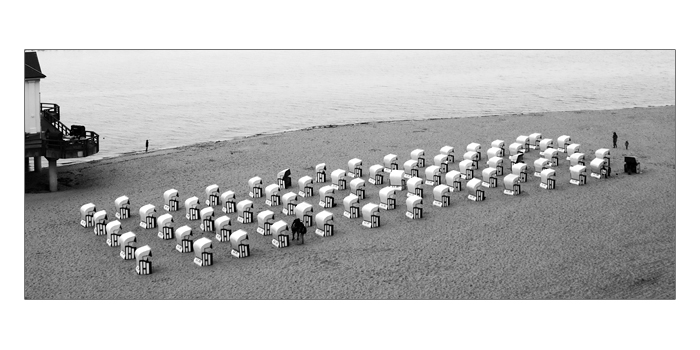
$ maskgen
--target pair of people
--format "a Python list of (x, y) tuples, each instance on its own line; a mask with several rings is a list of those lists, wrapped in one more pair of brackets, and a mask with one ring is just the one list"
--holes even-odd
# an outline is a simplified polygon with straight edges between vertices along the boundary
[(301, 239), (301, 244), (304, 244), (304, 236), (306, 233), (306, 228), (300, 219), (296, 218), (292, 223), (291, 227), (292, 235), (292, 240), (299, 240), (300, 237)]
[[(613, 132), (613, 148), (617, 148), (617, 141), (618, 137), (616, 133), (617, 132)], [(627, 141), (625, 141), (625, 146), (626, 150), (628, 150), (629, 142)]]

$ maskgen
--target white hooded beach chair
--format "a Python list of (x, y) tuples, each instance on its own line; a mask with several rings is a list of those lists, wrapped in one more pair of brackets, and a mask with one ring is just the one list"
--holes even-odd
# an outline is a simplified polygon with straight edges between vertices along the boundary
[(118, 240), (120, 235), (121, 235), (120, 231), (122, 227), (120, 221), (116, 220), (109, 222), (106, 226), (106, 231), (107, 239), (106, 241), (107, 245), (111, 247), (118, 246)]
[(551, 190), (555, 189), (556, 180), (555, 178), (556, 172), (555, 170), (550, 168), (551, 169), (544, 169), (541, 173), (541, 177), (540, 175), (541, 180), (540, 187), (545, 189), (549, 189)]
[(539, 149), (540, 143), (540, 142), (542, 139), (542, 134), (540, 133), (533, 133), (529, 135), (529, 148), (532, 149)]
[(412, 160), (416, 160), (418, 168), (422, 168), (425, 167), (425, 157), (424, 159), (425, 154), (423, 149), (416, 149), (412, 151), (410, 155)]
[(548, 149), (548, 148), (552, 148), (554, 147), (553, 140), (548, 138), (544, 139), (542, 139), (539, 144), (540, 153), (540, 156), (544, 156), (544, 151)]
[(448, 161), (448, 156), (444, 154), (439, 154), (434, 157), (434, 165), (439, 167), (441, 173), (445, 173), (447, 172), (449, 168)]
[(510, 163), (511, 167), (511, 169), (513, 165), (519, 163), (524, 163), (524, 154), (522, 153), (516, 153), (516, 154), (509, 156)]
[(265, 187), (265, 191), (266, 199), (265, 204), (269, 206), (275, 206), (280, 205), (280, 186), (276, 184), (271, 184)]
[(434, 198), (433, 203), (434, 206), (442, 207), (446, 207), (450, 205), (450, 195), (449, 186), (442, 184), (433, 188), (433, 194)]
[(487, 150), (487, 159), (489, 159), (495, 157), (503, 157), (504, 155), (504, 151), (502, 148), (496, 147), (492, 147)]
[(512, 166), (512, 170), (511, 173), (519, 176), (520, 182), (527, 182), (527, 177), (528, 165), (525, 163), (517, 163)]
[(509, 155), (512, 156), (524, 153), (525, 151), (524, 143), (516, 142), (509, 145)]
[(275, 218), (274, 213), (270, 210), (266, 210), (261, 212), (257, 216), (257, 224), (258, 222), (257, 232), (262, 235), (266, 236), (271, 234), (270, 229), (273, 222)]
[(450, 146), (445, 146), (440, 149), (440, 153), (446, 155), (447, 157), (447, 162), (450, 163), (454, 163), (454, 147)]
[(320, 198), (319, 205), (324, 208), (331, 208), (335, 206), (335, 189), (331, 186), (324, 186), (319, 189), (319, 194)]
[(504, 194), (511, 195), (518, 195), (521, 193), (520, 180), (520, 176), (512, 173), (505, 176), (503, 181), (504, 183)]
[(524, 135), (521, 135), (516, 138), (516, 143), (520, 143), (522, 146), (522, 152), (529, 152), (530, 146), (530, 139), (528, 136)]
[(236, 211), (236, 201), (235, 192), (231, 190), (225, 192), (221, 195), (222, 207), (222, 211), (225, 213), (235, 213)]
[(254, 206), (251, 200), (246, 199), (239, 202), (236, 207), (238, 213), (237, 222), (245, 224), (253, 222), (253, 210)]
[(608, 171), (607, 160), (602, 158), (596, 158), (592, 160), (591, 160), (590, 164), (591, 172), (591, 176), (599, 179), (602, 177), (608, 177), (609, 173)]
[(406, 216), (412, 219), (419, 219), (423, 217), (423, 198), (416, 196), (411, 196), (406, 199), (406, 208), (407, 206)]
[(396, 205), (396, 188), (389, 186), (382, 188), (379, 192), (380, 201), (379, 208), (386, 210), (391, 210), (395, 209)]
[(320, 163), (315, 166), (316, 176), (316, 182), (318, 183), (322, 183), (326, 182), (326, 164), (324, 163)]
[(80, 225), (83, 227), (94, 227), (94, 215), (96, 211), (96, 207), (93, 203), (89, 203), (81, 206), (80, 211), (81, 218), (80, 219)]
[(314, 195), (313, 178), (307, 175), (300, 178), (299, 177), (298, 184), (299, 190), (298, 195), (302, 197), (310, 197)]
[(200, 212), (201, 223), (200, 224), (200, 229), (205, 232), (213, 232), (214, 230), (214, 209), (210, 207), (205, 207), (207, 208), (203, 208)]
[(115, 217), (118, 219), (126, 219), (130, 217), (130, 202), (128, 197), (126, 196), (120, 196), (122, 197), (118, 197), (115, 201), (115, 206), (116, 210)]
[(179, 204), (179, 194), (177, 190), (175, 189), (172, 189), (165, 191), (163, 195), (164, 201), (164, 205), (163, 209), (166, 211), (175, 211), (179, 210), (180, 205)]
[(546, 158), (540, 158), (534, 161), (534, 176), (537, 177), (541, 177), (541, 172), (546, 169), (549, 169), (551, 166), (551, 162)]
[(584, 153), (576, 152), (578, 153), (573, 153), (568, 157), (569, 163), (570, 166), (579, 165), (585, 165), (585, 155)]
[(605, 166), (607, 169), (606, 175), (607, 173), (609, 176), (611, 164), (611, 157), (610, 150), (606, 148), (602, 148), (597, 150), (596, 149), (595, 156), (597, 158), (603, 159), (606, 161)]
[(417, 177), (419, 176), (419, 172), (418, 163), (416, 160), (410, 159), (405, 162), (404, 163), (404, 170), (406, 174), (410, 177)]
[(379, 205), (372, 203), (367, 203), (361, 208), (363, 219), (362, 226), (370, 228), (375, 228), (380, 226), (380, 222)]
[(580, 152), (581, 145), (576, 143), (570, 143), (566, 148), (567, 160), (570, 160), (570, 155)]
[(137, 275), (148, 275), (152, 273), (152, 254), (150, 246), (145, 245), (136, 249), (135, 254), (135, 258), (137, 263), (136, 270)]
[[(501, 140), (493, 140), (491, 144), (491, 148), (499, 148), (503, 151), (501, 152), (505, 152), (505, 141)], [(502, 158), (502, 155), (501, 156)]]
[(193, 248), (193, 242), (192, 229), (188, 226), (182, 226), (177, 228), (175, 232), (176, 246), (176, 250), (181, 253), (187, 253), (192, 252)]
[(295, 212), (296, 218), (301, 220), (305, 227), (309, 227), (313, 225), (313, 206), (309, 203), (303, 202), (296, 205)]
[(237, 258), (244, 258), (250, 256), (249, 243), (248, 235), (246, 231), (240, 229), (233, 232), (230, 237), (231, 251), (231, 255)]
[(348, 161), (348, 171), (347, 175), (350, 177), (362, 177), (362, 160), (358, 158), (354, 158)]
[(272, 225), (270, 230), (272, 235), (272, 243), (275, 247), (280, 248), (284, 248), (289, 246), (289, 234), (290, 234), (288, 225), (285, 221), (281, 220), (276, 222)]
[(199, 205), (200, 203), (198, 198), (196, 197), (191, 197), (185, 200), (185, 208), (187, 211), (186, 215), (186, 219), (191, 220), (199, 220), (200, 217), (199, 212), (200, 212)]
[(341, 169), (335, 169), (331, 174), (332, 186), (337, 190), (345, 190), (346, 188), (346, 171)]
[(577, 164), (570, 167), (570, 175), (571, 177), (569, 182), (572, 184), (577, 185), (585, 185), (586, 183), (586, 173), (587, 169), (586, 166)]
[(232, 231), (232, 223), (231, 219), (227, 216), (221, 216), (215, 220), (214, 224), (215, 230), (215, 238), (220, 242), (227, 242), (230, 240), (230, 236)]
[(334, 235), (334, 222), (332, 213), (324, 210), (316, 214), (316, 219), (315, 217), (316, 224), (316, 228), (315, 233), (322, 237), (326, 237)]
[(404, 190), (406, 187), (406, 182), (405, 171), (403, 170), (392, 170), (390, 174), (390, 185), (400, 191)]
[(397, 170), (398, 168), (398, 159), (397, 155), (393, 154), (388, 154), (383, 158), (384, 167), (390, 170)]
[(428, 167), (425, 170), (425, 184), (428, 185), (437, 185), (441, 184), (441, 176), (440, 167), (438, 166), (433, 165)]
[(495, 168), (497, 170), (496, 175), (498, 176), (502, 176), (503, 174), (503, 158), (499, 157), (490, 157), (487, 162), (487, 166), (491, 168)]
[(282, 213), (285, 215), (294, 215), (296, 204), (297, 206), (298, 197), (297, 199), (297, 194), (292, 192), (291, 192), (284, 194), (281, 199), (282, 203), (282, 208), (283, 206)]
[(478, 143), (469, 143), (471, 144), (467, 145), (467, 152), (475, 152), (477, 155), (477, 159), (475, 160), (480, 161), (481, 159), (481, 145)]
[(136, 243), (136, 235), (132, 232), (128, 232), (119, 236), (118, 242), (120, 249), (120, 257), (125, 260), (130, 260), (135, 259)]
[(252, 198), (258, 198), (262, 197), (262, 180), (260, 177), (256, 176), (248, 180), (249, 192), (249, 196)]
[(291, 172), (288, 168), (278, 172), (277, 177), (277, 183), (280, 189), (287, 189), (291, 187), (292, 185)]
[(348, 218), (357, 218), (359, 215), (359, 197), (353, 194), (350, 194), (343, 199), (344, 212), (343, 215)]
[(106, 210), (101, 210), (94, 213), (93, 217), (94, 227), (93, 232), (97, 235), (105, 235), (106, 233), (107, 218), (107, 214)]
[(463, 160), (468, 161), (472, 161), (473, 165), (472, 169), (478, 169), (478, 161), (480, 157), (478, 153), (473, 151), (469, 151), (463, 154)]
[(173, 218), (171, 214), (165, 213), (167, 214), (160, 215), (157, 219), (158, 232), (157, 236), (162, 239), (167, 240), (174, 238), (174, 223)]
[(414, 196), (423, 197), (423, 179), (418, 177), (413, 177), (413, 178), (407, 180), (407, 196), (409, 197)]
[(478, 164), (475, 160), (465, 159), (459, 163), (459, 171), (463, 179), (468, 180), (472, 179), (474, 176), (474, 171), (477, 167), (476, 164)]
[(213, 265), (214, 252), (212, 242), (211, 240), (205, 237), (202, 237), (195, 241), (193, 245), (194, 251), (194, 263), (200, 267)]
[(487, 168), (482, 170), (482, 185), (485, 187), (490, 188), (494, 188), (498, 186), (497, 172), (496, 168), (489, 167)]
[(361, 199), (365, 199), (365, 189), (366, 185), (364, 180), (360, 178), (356, 178), (350, 181), (350, 191)]
[(215, 206), (220, 205), (220, 193), (219, 186), (215, 184), (207, 186), (205, 190), (206, 196), (205, 204), (209, 206)]
[(375, 165), (370, 166), (369, 171), (369, 180), (368, 178), (369, 183), (376, 185), (382, 185), (384, 182), (384, 171), (385, 167), (383, 165), (379, 164), (375, 164)]
[(481, 179), (475, 178), (468, 181), (467, 184), (468, 199), (475, 201), (483, 201), (485, 198), (484, 190), (481, 188), (483, 183)]
[(450, 189), (450, 191), (461, 191), (462, 189), (462, 185), (461, 181), (462, 179), (460, 171), (454, 170), (448, 172), (445, 176), (446, 182), (445, 180), (446, 184)]
[(571, 137), (567, 135), (562, 135), (557, 139), (558, 151), (561, 152), (565, 152), (566, 154), (567, 147), (571, 142)]
[(559, 152), (557, 149), (551, 148), (544, 151), (544, 158), (548, 159), (550, 162), (552, 166), (558, 166), (558, 162)]
[(151, 204), (148, 204), (143, 206), (139, 209), (139, 213), (141, 222), (140, 223), (140, 227), (148, 229), (156, 227), (156, 220), (155, 216), (156, 210), (155, 206)]

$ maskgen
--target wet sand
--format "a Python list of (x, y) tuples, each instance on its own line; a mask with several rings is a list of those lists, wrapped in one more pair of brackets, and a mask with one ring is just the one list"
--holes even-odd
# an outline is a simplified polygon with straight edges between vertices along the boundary
[[(676, 295), (676, 159), (676, 106), (601, 111), (556, 112), (472, 118), (370, 123), (348, 126), (331, 126), (129, 155), (59, 168), (59, 192), (25, 193), (24, 294), (26, 299), (674, 299)], [(270, 244), (271, 237), (256, 234), (257, 223), (241, 224), (234, 220), (233, 228), (249, 231), (251, 257), (237, 260), (230, 255), (230, 244), (216, 241), (212, 232), (201, 233), (198, 221), (186, 221), (184, 209), (172, 213), (176, 227), (189, 224), (198, 237), (205, 236), (214, 242), (214, 265), (200, 268), (193, 263), (193, 255), (176, 252), (174, 240), (159, 240), (156, 229), (139, 228), (138, 208), (149, 203), (157, 207), (157, 216), (163, 214), (163, 192), (173, 187), (179, 191), (181, 201), (195, 195), (204, 203), (206, 186), (217, 183), (222, 191), (235, 190), (238, 201), (248, 198), (247, 179), (260, 175), (265, 186), (276, 182), (276, 173), (285, 168), (292, 170), (292, 191), (298, 192), (297, 179), (305, 175), (314, 176), (314, 165), (326, 162), (328, 173), (337, 168), (347, 169), (347, 160), (362, 158), (365, 181), (371, 165), (381, 163), (385, 154), (397, 153), (401, 166), (413, 149), (424, 148), (428, 164), (444, 145), (454, 146), (458, 162), (470, 142), (481, 143), (485, 151), (494, 139), (504, 140), (508, 146), (519, 136), (538, 132), (552, 140), (565, 133), (582, 146), (587, 165), (598, 148), (611, 148), (613, 175), (607, 179), (588, 178), (586, 186), (569, 185), (568, 163), (562, 159), (556, 169), (557, 187), (551, 191), (541, 189), (531, 167), (539, 151), (524, 154), (530, 170), (521, 196), (504, 196), (501, 175), (498, 188), (487, 188), (485, 202), (468, 201), (466, 191), (452, 193), (451, 207), (432, 207), (432, 187), (426, 186), (424, 219), (412, 221), (405, 216), (405, 191), (399, 192), (396, 211), (381, 211), (381, 228), (362, 228), (360, 219), (343, 218), (342, 200), (350, 190), (337, 191), (334, 213), (336, 235), (321, 238), (310, 229), (303, 244), (279, 249)], [(122, 221), (122, 232), (135, 232), (139, 246), (149, 244), (154, 254), (153, 275), (139, 276), (134, 273), (135, 261), (119, 258), (119, 248), (106, 246), (105, 238), (79, 225), (79, 206), (92, 202), (114, 220), (114, 199), (123, 195), (130, 197), (132, 217)], [(644, 173), (629, 175), (622, 172), (624, 155), (638, 156)], [(381, 186), (367, 185), (367, 197), (359, 203), (379, 203), (378, 193)], [(315, 196), (308, 200), (319, 213), (318, 189), (325, 184), (314, 184)], [(255, 198), (255, 213), (267, 209), (264, 198)], [(275, 220), (293, 221), (281, 213), (281, 207), (274, 207)], [(619, 134), (618, 149), (612, 149), (612, 132)], [(32, 191), (43, 188), (41, 184), (26, 186)], [(624, 150), (624, 140), (630, 140), (630, 150)], [(477, 178), (486, 164), (481, 160)], [(224, 215), (217, 205), (216, 217)]]

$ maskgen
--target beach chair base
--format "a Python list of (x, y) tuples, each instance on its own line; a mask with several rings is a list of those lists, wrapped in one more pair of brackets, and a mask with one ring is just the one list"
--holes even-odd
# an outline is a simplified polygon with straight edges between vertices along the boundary
[(349, 213), (348, 211), (344, 211), (343, 216), (345, 216), (347, 218), (355, 218), (359, 217), (359, 207), (351, 207)]
[(333, 232), (334, 226), (329, 224), (324, 224), (324, 229), (319, 229), (318, 227), (315, 231), (316, 234), (321, 237), (328, 237), (333, 235)]
[(166, 240), (173, 239), (174, 235), (174, 228), (172, 227), (163, 227), (161, 231), (158, 232), (158, 237), (164, 240)]
[(204, 252), (203, 254), (202, 252), (202, 258), (195, 257), (193, 261), (198, 267), (211, 266), (213, 263), (213, 253)]
[(136, 248), (131, 246), (127, 246), (124, 248), (125, 249), (120, 251), (120, 257), (125, 260), (130, 260), (135, 259), (135, 254)]
[(150, 275), (152, 272), (152, 265), (151, 261), (150, 261), (143, 260), (138, 262), (138, 264), (135, 269), (138, 276), (139, 275)]
[(285, 215), (293, 215), (295, 214), (295, 210), (296, 204), (290, 203), (287, 206), (287, 208), (283, 208), (282, 213)]
[(96, 223), (93, 231), (95, 235), (105, 235), (106, 233), (106, 223)]
[(272, 238), (272, 243), (275, 247), (280, 248), (284, 248), (289, 246), (289, 242), (288, 235), (279, 235), (278, 237), (279, 239), (280, 240)]
[(181, 253), (188, 253), (192, 252), (193, 246), (193, 241), (191, 240), (182, 240), (182, 243), (175, 246), (176, 250)]
[(230, 237), (231, 231), (227, 229), (221, 229), (220, 232), (215, 235), (215, 238), (220, 242), (228, 242), (230, 241)]
[(208, 198), (205, 202), (206, 205), (211, 206), (215, 206), (219, 205), (220, 199), (221, 198), (217, 195), (209, 195), (209, 200)]
[(249, 245), (245, 244), (239, 244), (238, 249), (239, 250), (233, 249), (231, 251), (231, 255), (237, 258), (244, 258), (249, 256), (250, 255), (249, 250)]
[(237, 221), (240, 223), (242, 223), (247, 224), (252, 222), (253, 220), (253, 213), (249, 211), (247, 211), (243, 213), (238, 213), (241, 214), (241, 215), (237, 217)]
[(377, 185), (382, 185), (384, 182), (384, 178), (382, 174), (377, 174), (373, 177), (375, 178), (369, 178), (368, 181), (370, 184)]
[(186, 219), (192, 221), (201, 219), (200, 218), (200, 212), (198, 208), (191, 208), (188, 211), (187, 215), (186, 213)]
[(485, 194), (483, 190), (477, 190), (476, 193), (476, 195), (470, 194), (468, 195), (468, 199), (474, 201), (483, 201), (485, 198)]
[(258, 227), (256, 230), (256, 232), (264, 236), (266, 236), (271, 235), (270, 226), (271, 228), (271, 223), (269, 222), (265, 222), (263, 225), (263, 227)]
[(92, 227), (94, 226), (93, 215), (86, 215), (83, 220), (80, 221), (80, 225), (83, 227), (87, 228), (88, 227)]
[(313, 225), (313, 217), (310, 215), (304, 215), (302, 221), (305, 227), (309, 227)]
[(114, 214), (117, 219), (126, 219), (130, 217), (130, 209), (128, 208), (120, 208), (118, 212)]

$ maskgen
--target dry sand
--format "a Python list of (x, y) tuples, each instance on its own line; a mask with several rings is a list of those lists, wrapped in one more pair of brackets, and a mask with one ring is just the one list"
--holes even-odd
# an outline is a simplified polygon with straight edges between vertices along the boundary
[[(320, 128), (130, 155), (59, 168), (59, 192), (25, 194), (25, 299), (37, 299), (675, 299), (676, 235), (675, 106), (604, 111), (559, 112), (458, 119), (390, 122)], [(153, 203), (161, 216), (164, 191), (175, 187), (183, 199), (197, 195), (203, 203), (205, 186), (219, 184), (221, 191), (236, 190), (238, 201), (247, 197), (247, 180), (255, 175), (262, 177), (264, 186), (275, 182), (276, 172), (290, 167), (293, 179), (293, 191), (298, 191), (296, 180), (303, 175), (314, 175), (314, 166), (325, 161), (329, 173), (336, 168), (346, 169), (349, 158), (362, 158), (365, 180), (370, 165), (381, 163), (385, 154), (396, 153), (401, 165), (415, 148), (425, 149), (428, 164), (444, 145), (455, 146), (458, 161), (471, 141), (487, 146), (497, 138), (512, 144), (518, 136), (535, 132), (556, 140), (559, 135), (569, 134), (590, 160), (598, 148), (611, 148), (613, 176), (607, 179), (590, 178), (586, 186), (569, 185), (568, 162), (559, 162), (556, 191), (541, 190), (531, 168), (521, 196), (504, 196), (502, 187), (487, 189), (485, 202), (468, 201), (466, 192), (454, 192), (450, 208), (431, 207), (431, 187), (426, 188), (425, 219), (412, 221), (405, 217), (405, 191), (400, 192), (397, 210), (381, 212), (382, 226), (373, 230), (360, 227), (361, 219), (343, 218), (342, 200), (350, 190), (338, 191), (338, 206), (329, 210), (335, 215), (336, 235), (324, 238), (308, 233), (305, 244), (278, 250), (270, 242), (271, 238), (255, 233), (256, 223), (244, 225), (234, 221), (234, 228), (249, 231), (252, 257), (241, 259), (231, 257), (229, 243), (219, 243), (210, 232), (203, 234), (214, 241), (214, 266), (200, 268), (193, 263), (193, 254), (177, 253), (174, 240), (160, 240), (156, 230), (139, 228), (138, 208)], [(149, 244), (154, 254), (154, 274), (140, 277), (134, 273), (135, 262), (120, 259), (119, 249), (106, 246), (104, 238), (79, 225), (79, 206), (91, 202), (114, 218), (113, 200), (122, 195), (130, 196), (133, 217), (122, 221), (123, 232), (135, 232), (139, 246)], [(642, 163), (643, 174), (623, 174), (623, 155), (636, 155)], [(186, 221), (184, 209), (173, 213), (177, 227), (189, 224), (200, 237), (199, 222)], [(378, 187), (368, 184), (367, 198), (360, 203), (378, 202)], [(255, 212), (266, 209), (264, 198), (255, 199)], [(314, 211), (318, 213), (318, 190), (323, 184), (315, 184)], [(618, 148), (612, 150), (611, 132), (619, 134)], [(536, 150), (524, 156), (530, 166), (538, 156)], [(278, 213), (275, 217), (291, 223), (291, 218)], [(624, 151), (624, 140), (630, 140), (630, 151)], [(224, 214), (216, 206), (216, 217)]]

